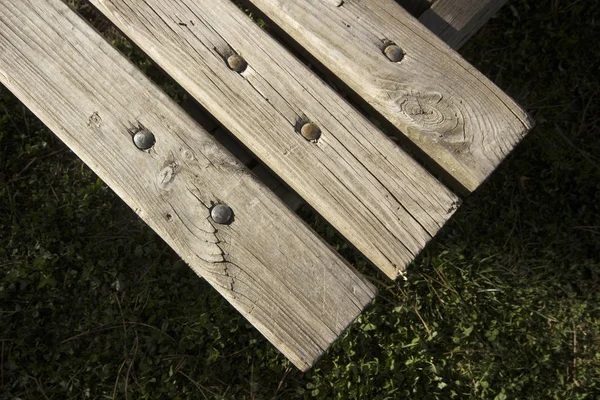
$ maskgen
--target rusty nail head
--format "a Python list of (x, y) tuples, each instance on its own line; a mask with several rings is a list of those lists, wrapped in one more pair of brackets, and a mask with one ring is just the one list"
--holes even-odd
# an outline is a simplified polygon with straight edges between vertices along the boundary
[(218, 204), (213, 207), (212, 208), (210, 213), (212, 218), (216, 223), (221, 224), (228, 224), (232, 221), (233, 217), (233, 210), (229, 206), (222, 204)]
[(247, 65), (246, 61), (240, 56), (236, 54), (233, 54), (227, 58), (227, 63), (230, 69), (236, 72), (240, 73), (244, 71), (246, 69)]
[(144, 129), (134, 134), (133, 139), (134, 143), (138, 149), (142, 150), (146, 150), (151, 148), (155, 143), (155, 138), (153, 134), (149, 131)]
[(307, 140), (311, 141), (319, 139), (321, 135), (321, 129), (315, 124), (311, 122), (309, 122), (304, 124), (301, 128), (301, 133), (303, 137)]
[(402, 60), (404, 56), (404, 53), (400, 47), (394, 44), (389, 44), (391, 45), (386, 46), (384, 50), (384, 53), (389, 60), (393, 62), (398, 62)]

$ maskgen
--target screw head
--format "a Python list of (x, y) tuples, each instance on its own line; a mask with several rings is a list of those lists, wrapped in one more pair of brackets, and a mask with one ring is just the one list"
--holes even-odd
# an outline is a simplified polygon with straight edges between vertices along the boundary
[(222, 204), (218, 204), (213, 206), (210, 213), (211, 217), (216, 223), (221, 224), (228, 224), (232, 221), (233, 217), (233, 210), (229, 206)]
[(236, 54), (233, 54), (227, 58), (227, 64), (230, 69), (236, 72), (240, 73), (244, 71), (246, 69), (247, 65), (246, 61), (240, 56)]
[(133, 138), (134, 144), (141, 150), (146, 150), (151, 148), (155, 143), (155, 138), (153, 134), (149, 131), (144, 129), (134, 134)]
[(404, 53), (400, 47), (394, 44), (389, 45), (384, 48), (384, 53), (389, 60), (393, 62), (398, 62), (402, 60), (404, 56)]
[(319, 139), (321, 135), (321, 129), (315, 124), (311, 122), (309, 122), (304, 124), (301, 128), (301, 133), (303, 137), (307, 140), (311, 141)]

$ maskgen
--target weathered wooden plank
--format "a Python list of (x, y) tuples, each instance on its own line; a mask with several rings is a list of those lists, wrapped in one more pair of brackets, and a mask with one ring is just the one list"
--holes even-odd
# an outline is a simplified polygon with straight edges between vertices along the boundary
[[(517, 104), (392, 0), (365, 1), (359, 0), (249, 0), (361, 97), (369, 103), (466, 189), (471, 191), (478, 187), (506, 156), (533, 125), (533, 121)], [(402, 49), (395, 54), (402, 60), (394, 63), (384, 53), (393, 42)]]
[[(455, 49), (459, 48), (472, 36), (505, 4), (506, 0), (493, 1), (451, 0), (438, 0), (436, 9), (423, 15), (423, 13), (430, 8), (433, 2), (432, 0), (396, 0), (402, 6), (434, 33)], [(261, 180), (283, 200), (292, 210), (298, 210), (303, 203), (302, 199), (293, 191), (281, 184), (278, 177), (269, 173), (264, 174), (257, 174)], [(226, 146), (239, 160), (241, 156), (250, 163), (253, 156), (243, 151), (237, 151)], [(225, 134), (216, 131), (215, 137), (220, 138)], [(201, 116), (201, 121), (207, 119), (196, 111), (195, 115)], [(184, 107), (188, 113), (191, 112)]]
[[(0, 81), (18, 97), (190, 264), (194, 271), (206, 279), (283, 353), (302, 370), (308, 369), (313, 363), (373, 298), (376, 290), (336, 254), (217, 142), (90, 27), (59, 0), (0, 0)], [(216, 203), (227, 203), (234, 211), (233, 223), (220, 226), (210, 218), (210, 207)], [(142, 151), (134, 146), (131, 133), (143, 127), (154, 133), (157, 142), (150, 150)]]
[[(400, 274), (455, 210), (458, 199), (287, 51), (255, 24), (229, 0), (91, 0), (93, 4), (121, 29), (272, 170), (283, 179), (387, 275), (394, 278)], [(322, 133), (318, 140), (306, 140), (299, 132), (299, 127), (309, 121), (319, 126)], [(227, 67), (227, 59), (234, 54), (242, 54), (248, 66), (239, 73)]]
[(426, 10), (418, 19), (423, 24), (450, 46), (455, 49), (459, 48), (472, 36), (505, 4), (507, 0), (437, 0), (430, 9)]

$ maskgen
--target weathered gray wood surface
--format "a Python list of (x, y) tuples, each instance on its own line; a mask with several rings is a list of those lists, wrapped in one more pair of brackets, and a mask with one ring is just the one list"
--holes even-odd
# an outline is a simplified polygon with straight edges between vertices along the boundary
[[(199, 274), (209, 282), (300, 369), (307, 370), (375, 295), (375, 288), (361, 277), (290, 211), (246, 169), (140, 72), (59, 0), (0, 0), (0, 82), (10, 90), (73, 150)], [(213, 203), (226, 203), (234, 209), (235, 217), (231, 225), (218, 225), (209, 218), (209, 209)], [(156, 134), (156, 145), (148, 151), (137, 150), (132, 141), (132, 132), (142, 126)]]
[[(229, 0), (91, 0), (93, 4), (144, 50), (271, 169), (284, 180), (389, 277), (396, 278), (447, 220), (456, 208), (457, 198), (374, 126), (255, 24)], [(321, 127), (322, 135), (318, 141), (306, 141), (297, 131), (302, 121), (311, 121)], [(241, 74), (229, 69), (226, 63), (227, 58), (234, 53), (242, 54), (249, 66)]]
[[(414, 16), (429, 29), (441, 38), (455, 50), (460, 48), (472, 36), (505, 4), (507, 0), (493, 1), (451, 0), (439, 0), (437, 8), (423, 16), (423, 13), (431, 7), (433, 0), (398, 0), (396, 1)], [(261, 180), (279, 196), (292, 210), (297, 210), (304, 202), (297, 194), (285, 186), (281, 184), (280, 179), (274, 174), (260, 175)], [(248, 153), (233, 150), (233, 154), (237, 157), (247, 157)], [(214, 135), (220, 140), (223, 132), (218, 132)], [(249, 162), (254, 157), (250, 155)]]
[[(384, 116), (466, 189), (471, 191), (478, 187), (506, 156), (532, 126), (532, 120), (515, 102), (392, 0), (365, 1), (355, 0), (342, 1), (332, 0), (249, 0), (346, 84)], [(399, 62), (392, 62), (382, 52), (390, 41), (402, 48), (405, 57)]]
[[(507, 0), (494, 1), (450, 0), (438, 1), (439, 5), (433, 13), (429, 13), (421, 18), (424, 12), (431, 7), (433, 0), (397, 0), (397, 2), (407, 10), (429, 29), (441, 38), (457, 51), (472, 36), (505, 4)], [(299, 209), (304, 202), (296, 193), (282, 184), (280, 178), (271, 173), (260, 175), (261, 180), (279, 196), (293, 210)], [(246, 152), (228, 148), (236, 157), (245, 159), (249, 156), (248, 162), (254, 159), (254, 156)], [(222, 132), (214, 132), (215, 137), (221, 142)], [(206, 119), (203, 115), (200, 119)]]
[(459, 48), (472, 36), (505, 4), (507, 0), (437, 0), (430, 9), (426, 10), (418, 19), (423, 24), (450, 46), (455, 49)]

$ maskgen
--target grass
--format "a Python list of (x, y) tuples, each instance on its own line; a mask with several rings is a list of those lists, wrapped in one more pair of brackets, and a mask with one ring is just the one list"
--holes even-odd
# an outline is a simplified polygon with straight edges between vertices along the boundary
[[(205, 282), (200, 279), (51, 133), (6, 90), (0, 91), (0, 399), (126, 398), (133, 399), (260, 399), (287, 398), (392, 399), (396, 398), (589, 399), (600, 398), (600, 148), (599, 38), (600, 3), (576, 0), (512, 0), (460, 53), (529, 110), (539, 125), (486, 184), (467, 199), (455, 217), (411, 267), (408, 281), (388, 282), (309, 208), (302, 209), (302, 216), (355, 265), (379, 283), (380, 296), (310, 373), (301, 374)], [(162, 76), (124, 41), (116, 44), (154, 76)], [(178, 91), (166, 80), (160, 83), (175, 95)]]

